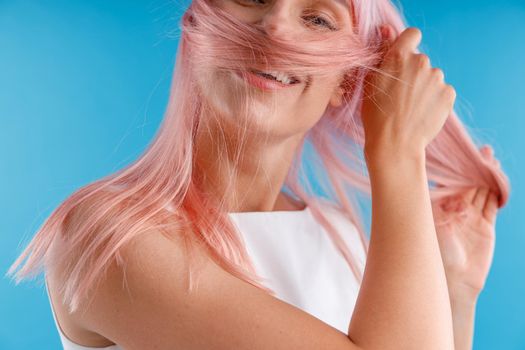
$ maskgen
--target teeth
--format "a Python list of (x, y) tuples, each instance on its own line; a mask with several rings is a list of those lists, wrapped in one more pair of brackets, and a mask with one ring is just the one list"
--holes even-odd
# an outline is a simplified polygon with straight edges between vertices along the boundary
[(281, 83), (289, 84), (291, 80), (288, 76), (287, 74), (280, 72), (273, 71), (272, 74), (277, 80), (283, 82)]
[(277, 79), (275, 80), (277, 80), (285, 84), (290, 84), (293, 79), (290, 78), (286, 73), (275, 71), (271, 71), (267, 72), (263, 71), (261, 72), (267, 74), (271, 75)]

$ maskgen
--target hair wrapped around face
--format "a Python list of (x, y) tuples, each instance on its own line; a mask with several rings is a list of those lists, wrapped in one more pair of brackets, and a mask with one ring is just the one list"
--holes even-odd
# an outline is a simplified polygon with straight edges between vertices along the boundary
[[(8, 271), (19, 282), (24, 278), (35, 275), (42, 269), (62, 272), (60, 289), (64, 302), (74, 311), (90, 289), (102, 278), (109, 264), (125, 265), (120, 249), (140, 235), (159, 232), (168, 237), (181, 236), (189, 254), (189, 289), (193, 288), (193, 276), (197, 268), (191, 253), (195, 244), (205, 247), (213, 259), (228, 272), (270, 293), (256, 272), (236, 229), (227, 215), (221, 198), (213, 198), (202, 190), (199, 173), (194, 170), (194, 138), (202, 118), (214, 117), (195, 80), (199, 70), (211, 66), (223, 71), (252, 69), (285, 71), (302, 76), (342, 71), (346, 73), (343, 83), (345, 89), (344, 102), (340, 107), (328, 106), (321, 118), (305, 136), (297, 151), (285, 183), (285, 188), (309, 205), (313, 214), (325, 228), (360, 282), (363, 271), (350, 248), (345, 245), (342, 236), (351, 232), (339, 232), (322, 212), (321, 201), (332, 204), (357, 227), (364, 251), (368, 246), (359, 206), (361, 193), (370, 197), (370, 185), (362, 155), (364, 140), (360, 111), (364, 76), (379, 63), (380, 25), (388, 22), (398, 34), (407, 26), (401, 14), (389, 0), (356, 0), (348, 2), (354, 26), (352, 34), (316, 30), (294, 42), (268, 36), (258, 24), (243, 23), (206, 0), (194, 0), (182, 19), (182, 35), (179, 42), (169, 101), (162, 123), (152, 142), (138, 159), (122, 169), (77, 190), (52, 212)], [(495, 159), (476, 145), (456, 114), (452, 112), (440, 133), (427, 148), (427, 170), (433, 205), (444, 210), (467, 189), (484, 185), (498, 194), (500, 208), (507, 202), (510, 188), (507, 178)], [(247, 91), (240, 98), (245, 104), (240, 113), (248, 118), (253, 96)], [(51, 254), (52, 246), (59, 242), (63, 249), (57, 254)], [(436, 225), (445, 224), (445, 216), (437, 215)], [(239, 125), (241, 138), (246, 136), (246, 129)], [(218, 138), (213, 140), (218, 144), (228, 141)], [(243, 150), (240, 146), (236, 155), (242, 155)], [(469, 215), (459, 210), (458, 215)]]
[(267, 35), (263, 27), (258, 23), (245, 23), (218, 7), (212, 7), (206, 0), (197, 0), (192, 3), (188, 11), (183, 17), (182, 24), (183, 35), (190, 48), (190, 60), (194, 69), (205, 66), (214, 65), (217, 69), (230, 70), (246, 70), (251, 69), (283, 71), (296, 75), (331, 74), (335, 71), (344, 71), (359, 67), (369, 67), (378, 58), (369, 45), (365, 45), (355, 33), (350, 34), (345, 31), (312, 30), (304, 32), (299, 40), (293, 40)]

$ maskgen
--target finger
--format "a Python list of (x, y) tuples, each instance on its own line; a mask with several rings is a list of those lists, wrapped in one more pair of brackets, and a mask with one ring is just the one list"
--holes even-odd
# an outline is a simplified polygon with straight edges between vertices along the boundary
[(483, 210), (483, 216), (490, 222), (494, 222), (496, 219), (496, 217), (498, 209), (498, 199), (497, 195), (493, 192), (491, 191), (488, 196), (488, 197), (487, 201)]
[(486, 200), (489, 193), (489, 189), (485, 187), (479, 187), (473, 199), (472, 204), (473, 206), (481, 212), (483, 209), (485, 205)]
[(380, 30), (381, 28), (381, 34), (382, 38), (381, 45), (381, 51), (384, 53), (388, 52), (395, 40), (395, 33), (394, 29), (391, 25), (387, 24), (382, 24)]
[(477, 187), (474, 187), (466, 191), (464, 196), (466, 203), (467, 203), (471, 204), (473, 201), (475, 195), (478, 189)]
[(386, 55), (390, 49), (390, 48), (395, 40), (395, 36), (394, 29), (388, 24), (383, 24), (378, 27), (381, 37), (378, 49), (377, 49), (380, 54), (380, 58), (374, 67), (378, 68), (382, 65)]
[(489, 160), (492, 163), (498, 168), (501, 167), (499, 160), (494, 157), (494, 152), (493, 148), (489, 145), (484, 145), (480, 150), (485, 159)]
[(487, 159), (491, 159), (493, 156), (494, 152), (491, 146), (489, 145), (484, 145), (481, 149), (482, 156), (483, 154)]
[(407, 51), (408, 52), (414, 52), (420, 44), (422, 37), (422, 33), (418, 28), (414, 27), (409, 27), (404, 30), (396, 39), (392, 45), (390, 50), (399, 50), (403, 52)]

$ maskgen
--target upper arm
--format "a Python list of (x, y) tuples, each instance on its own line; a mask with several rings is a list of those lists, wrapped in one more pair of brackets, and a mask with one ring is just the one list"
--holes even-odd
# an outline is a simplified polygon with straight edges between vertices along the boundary
[(351, 350), (358, 349), (345, 334), (298, 308), (276, 298), (223, 270), (198, 247), (196, 251), (203, 264), (199, 273), (198, 286), (189, 293), (186, 287), (186, 256), (177, 240), (171, 240), (156, 231), (138, 237), (121, 251), (126, 262), (124, 269), (115, 264), (111, 264), (101, 282), (88, 298), (91, 302), (80, 307), (76, 317), (83, 326), (108, 338), (128, 350), (139, 349), (253, 349), (287, 349), (342, 349)]

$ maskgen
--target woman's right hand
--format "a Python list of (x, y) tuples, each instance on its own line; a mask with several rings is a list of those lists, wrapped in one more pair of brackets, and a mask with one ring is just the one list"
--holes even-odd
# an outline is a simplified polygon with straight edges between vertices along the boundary
[(362, 120), (365, 133), (365, 145), (364, 150), (367, 163), (376, 162), (378, 158), (389, 159), (393, 157), (397, 159), (401, 156), (413, 157), (423, 155), (426, 147), (438, 133), (444, 124), (452, 109), (456, 95), (454, 88), (444, 82), (444, 74), (440, 69), (431, 67), (430, 61), (427, 55), (415, 52), (421, 40), (422, 35), (420, 30), (414, 27), (406, 28), (397, 38), (393, 38), (393, 28), (385, 24), (383, 28), (383, 59), (378, 66), (381, 72), (370, 71), (365, 80), (365, 92), (362, 108)]

